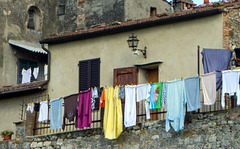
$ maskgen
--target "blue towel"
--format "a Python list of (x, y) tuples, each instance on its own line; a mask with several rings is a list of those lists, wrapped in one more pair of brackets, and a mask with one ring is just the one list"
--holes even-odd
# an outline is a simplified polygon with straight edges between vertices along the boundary
[(209, 73), (215, 71), (216, 71), (216, 90), (217, 90), (221, 87), (222, 83), (222, 75), (221, 71), (223, 70), (227, 70), (229, 66), (232, 55), (232, 51), (228, 49), (203, 49), (203, 50), (201, 53), (203, 57), (202, 59), (204, 71), (204, 73)]
[(194, 111), (201, 108), (200, 100), (200, 96), (199, 81), (199, 76), (195, 76), (195, 77), (186, 78), (185, 81), (186, 98), (187, 102), (187, 110), (188, 112), (193, 111)]
[(186, 109), (185, 107), (186, 101), (186, 96), (185, 89), (184, 80), (175, 80), (177, 81), (173, 81), (167, 82), (166, 86), (167, 88), (167, 108), (166, 127), (166, 131), (168, 132), (170, 128), (170, 124), (176, 132), (177, 132), (183, 129), (184, 127), (184, 121)]
[(55, 99), (49, 102), (51, 103), (50, 106), (51, 104), (50, 109), (50, 130), (55, 129), (62, 128), (62, 106), (63, 98), (61, 97), (62, 98)]

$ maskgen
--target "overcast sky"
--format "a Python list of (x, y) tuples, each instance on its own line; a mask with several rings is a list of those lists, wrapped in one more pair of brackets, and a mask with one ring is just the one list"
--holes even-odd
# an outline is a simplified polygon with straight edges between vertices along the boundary
[[(204, 2), (204, 0), (193, 0), (194, 3), (198, 5), (205, 3)], [(220, 0), (209, 0), (209, 2), (218, 2)], [(167, 0), (170, 2), (172, 0)]]

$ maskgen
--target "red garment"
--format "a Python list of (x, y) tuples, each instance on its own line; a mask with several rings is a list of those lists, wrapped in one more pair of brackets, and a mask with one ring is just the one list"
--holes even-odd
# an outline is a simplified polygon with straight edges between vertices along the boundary
[(102, 92), (102, 94), (100, 98), (100, 107), (104, 108), (105, 106), (105, 87)]
[(79, 100), (78, 117), (78, 122), (77, 127), (79, 128), (90, 127), (92, 122), (92, 118), (91, 101), (92, 94), (91, 90), (87, 90), (82, 92), (79, 94)]

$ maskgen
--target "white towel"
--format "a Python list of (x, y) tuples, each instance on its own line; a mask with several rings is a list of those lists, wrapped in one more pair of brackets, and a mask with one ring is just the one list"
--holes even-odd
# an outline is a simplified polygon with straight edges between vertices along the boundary
[(213, 105), (215, 103), (216, 99), (216, 74), (212, 72), (211, 73), (203, 74), (201, 77), (202, 86), (203, 92), (204, 101), (204, 105)]

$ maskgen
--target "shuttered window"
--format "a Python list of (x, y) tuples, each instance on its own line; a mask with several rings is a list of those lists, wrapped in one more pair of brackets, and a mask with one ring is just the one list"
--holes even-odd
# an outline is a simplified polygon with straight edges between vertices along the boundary
[[(33, 73), (33, 70), (33, 69), (37, 67), (38, 67), (38, 63), (36, 62), (31, 61), (22, 59), (18, 59), (18, 68), (17, 81), (18, 85), (20, 83), (22, 83), (22, 69), (25, 69), (26, 70), (30, 68), (30, 66)], [(31, 80), (31, 82), (36, 80), (33, 75), (32, 73)]]
[(100, 58), (96, 58), (98, 59), (93, 59), (81, 61), (79, 61), (79, 91), (82, 91), (87, 90), (91, 87), (99, 87), (100, 85)]

